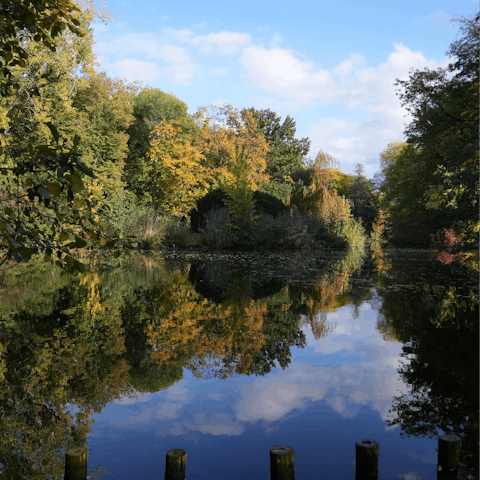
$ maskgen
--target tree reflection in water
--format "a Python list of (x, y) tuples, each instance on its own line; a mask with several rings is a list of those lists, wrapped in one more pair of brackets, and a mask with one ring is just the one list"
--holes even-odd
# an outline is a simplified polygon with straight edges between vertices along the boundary
[[(394, 267), (395, 277), (383, 277), (380, 288), (383, 303), (380, 309), (382, 319), (380, 327), (382, 331), (387, 332), (404, 344), (402, 356), (405, 361), (398, 371), (409, 388), (409, 393), (395, 398), (389, 422), (389, 426), (400, 425), (403, 435), (438, 437), (449, 432), (462, 438), (462, 448), (460, 456), (462, 478), (478, 478), (479, 406), (479, 348), (478, 344), (479, 320), (478, 284), (459, 266), (443, 266), (436, 262), (430, 262), (430, 270), (422, 271), (415, 263), (410, 270), (400, 261)], [(407, 293), (398, 287), (399, 283), (413, 286)], [(451, 284), (446, 286), (441, 279), (449, 278)]]
[(73, 276), (39, 260), (4, 272), (0, 284), (0, 462), (3, 466), (0, 478), (61, 478), (66, 447), (83, 445), (91, 429), (92, 414), (119, 397), (164, 389), (183, 378), (184, 368), (198, 377), (226, 378), (236, 375), (266, 375), (277, 365), (284, 369), (291, 363), (291, 348), (306, 346), (305, 328), (310, 328), (318, 341), (336, 327), (327, 321), (328, 314), (343, 306), (352, 304), (356, 310), (366, 300), (379, 309), (378, 327), (387, 339), (404, 342), (404, 355), (408, 360), (400, 371), (411, 388), (409, 395), (395, 399), (390, 425), (400, 425), (406, 435), (437, 435), (450, 431), (463, 437), (462, 463), (466, 472), (473, 472), (478, 461), (478, 295), (473, 284), (451, 279), (464, 273), (457, 269), (429, 271), (408, 271), (405, 260), (376, 249), (369, 260), (354, 253), (321, 258), (313, 255), (241, 256), (218, 257), (192, 255), (124, 258), (110, 259), (99, 269)]

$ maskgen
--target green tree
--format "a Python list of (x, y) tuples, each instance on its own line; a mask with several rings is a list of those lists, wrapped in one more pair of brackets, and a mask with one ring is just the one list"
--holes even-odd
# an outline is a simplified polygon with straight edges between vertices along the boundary
[(33, 253), (41, 251), (49, 255), (54, 253), (71, 267), (82, 268), (72, 249), (107, 243), (106, 226), (99, 223), (97, 213), (103, 199), (89, 192), (84, 182), (85, 175), (93, 177), (93, 170), (83, 163), (80, 149), (80, 136), (72, 132), (72, 120), (77, 115), (71, 97), (83, 80), (83, 75), (93, 70), (94, 57), (92, 52), (93, 36), (88, 27), (93, 18), (94, 10), (91, 6), (82, 11), (78, 5), (67, 1), (30, 2), (12, 1), (2, 5), (1, 18), (13, 19), (0, 36), (2, 44), (1, 56), (3, 76), (0, 80), (0, 110), (2, 141), (0, 156), (0, 239), (6, 251), (0, 263), (13, 256), (17, 262), (29, 260)]
[(356, 221), (361, 221), (368, 234), (371, 230), (379, 211), (379, 204), (377, 196), (375, 192), (373, 183), (363, 175), (364, 167), (362, 164), (356, 164), (355, 169), (356, 175), (352, 184), (351, 185), (351, 193), (347, 197), (352, 203), (352, 214)]
[(380, 189), (383, 196), (382, 203), (388, 214), (387, 221), (390, 241), (410, 244), (425, 245), (430, 244), (430, 233), (440, 228), (439, 220), (427, 210), (425, 200), (425, 192), (433, 181), (433, 175), (431, 170), (425, 169), (420, 157), (420, 149), (410, 144), (399, 142), (389, 143), (380, 156), (380, 162), (383, 179)]
[(302, 166), (302, 159), (308, 154), (311, 142), (307, 137), (300, 139), (295, 138), (296, 128), (296, 122), (288, 115), (282, 123), (281, 118), (274, 112), (269, 109), (257, 110), (253, 107), (249, 109), (257, 122), (257, 127), (268, 143), (270, 148), (267, 158), (267, 164), (266, 173), (271, 177), (269, 182), (264, 184), (262, 188), (264, 192), (275, 196), (280, 199), (285, 203), (292, 190), (292, 183), (290, 177), (293, 171), (294, 171)]
[(422, 192), (421, 196), (428, 214), (437, 220), (435, 227), (443, 229), (449, 228), (466, 233), (467, 242), (478, 244), (478, 206), (479, 176), (478, 172), (479, 152), (478, 148), (479, 128), (479, 75), (478, 71), (480, 35), (480, 23), (475, 13), (468, 18), (462, 17), (455, 20), (460, 26), (461, 38), (451, 43), (447, 54), (455, 59), (446, 68), (417, 70), (412, 72), (408, 80), (397, 80), (396, 85), (400, 87), (399, 97), (412, 117), (412, 121), (406, 128), (407, 143), (416, 147), (418, 168), (425, 173), (419, 178), (413, 177), (409, 180), (414, 183), (423, 182), (428, 175), (427, 182), (418, 187)]

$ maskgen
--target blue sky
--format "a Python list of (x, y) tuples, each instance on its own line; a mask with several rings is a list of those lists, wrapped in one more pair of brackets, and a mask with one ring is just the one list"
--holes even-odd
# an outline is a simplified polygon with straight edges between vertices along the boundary
[(311, 158), (321, 149), (338, 158), (342, 172), (352, 173), (355, 163), (365, 164), (365, 175), (370, 178), (379, 169), (378, 156), (389, 142), (403, 140), (404, 125), (409, 119), (395, 94), (395, 78), (407, 79), (410, 69), (437, 68), (449, 63), (444, 54), (458, 33), (458, 26), (451, 23), (449, 19), (469, 15), (479, 9), (477, 0), (409, 0), (400, 2), (339, 0), (333, 1), (298, 0), (294, 1), (248, 0), (242, 2), (202, 1), (155, 2), (150, 0), (108, 0), (108, 10), (118, 17), (106, 24), (94, 23), (95, 47), (101, 70), (129, 81), (137, 80), (175, 95), (187, 104), (192, 114), (201, 106), (229, 103), (236, 107), (270, 108), (284, 119), (288, 114), (296, 120), (298, 138), (308, 136), (311, 140)]

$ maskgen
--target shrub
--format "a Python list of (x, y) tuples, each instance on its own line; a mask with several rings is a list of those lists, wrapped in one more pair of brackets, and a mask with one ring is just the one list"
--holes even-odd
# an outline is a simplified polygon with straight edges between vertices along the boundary
[(162, 243), (167, 246), (180, 247), (199, 245), (203, 243), (202, 235), (192, 232), (189, 225), (185, 225), (179, 224), (178, 219), (175, 218), (168, 221)]
[(228, 240), (227, 228), (229, 216), (228, 208), (224, 207), (220, 208), (217, 207), (210, 210), (206, 215), (204, 225), (200, 228), (200, 232), (203, 236), (204, 241), (209, 247), (216, 248), (226, 248)]
[[(200, 228), (204, 227), (206, 223), (206, 215), (214, 209), (220, 209), (227, 206), (226, 200), (229, 198), (221, 189), (215, 189), (197, 201), (196, 208), (192, 209), (190, 213), (191, 227), (194, 232), (199, 232)], [(255, 210), (258, 215), (263, 213), (275, 216), (288, 210), (281, 200), (267, 193), (259, 191), (254, 191), (253, 196), (255, 204)]]
[(267, 214), (272, 216), (276, 216), (280, 214), (288, 211), (288, 209), (281, 200), (270, 194), (260, 191), (255, 191), (254, 193), (255, 209), (258, 214)]
[(248, 249), (283, 250), (310, 249), (323, 244), (328, 238), (328, 233), (324, 221), (314, 216), (302, 214), (296, 209), (285, 212), (275, 217), (264, 213), (256, 224), (250, 222), (246, 224), (240, 229), (234, 232), (231, 237), (231, 246), (235, 248)]

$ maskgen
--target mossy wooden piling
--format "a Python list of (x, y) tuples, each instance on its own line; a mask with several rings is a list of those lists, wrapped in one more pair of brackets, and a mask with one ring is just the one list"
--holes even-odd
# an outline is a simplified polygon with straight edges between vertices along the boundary
[(88, 447), (76, 447), (68, 450), (66, 454), (65, 467), (65, 473), (64, 480), (86, 480), (87, 476), (88, 451)]
[(288, 446), (283, 445), (281, 446), (276, 446), (270, 449), (270, 466), (271, 480), (295, 480), (294, 469), (294, 449)]
[(379, 443), (374, 440), (367, 439), (363, 439), (356, 442), (355, 479), (361, 479), (366, 478), (373, 479), (378, 477), (378, 465)]
[(165, 480), (185, 480), (186, 461), (187, 455), (185, 450), (181, 449), (172, 449), (167, 452), (166, 457)]
[(437, 473), (437, 478), (454, 478), (458, 477), (459, 461), (459, 455), (462, 445), (460, 437), (453, 435), (444, 435), (438, 438), (438, 450)]
[[(458, 478), (459, 462), (459, 455), (462, 445), (460, 437), (453, 435), (442, 435), (438, 440), (437, 479), (453, 479)], [(374, 440), (364, 439), (356, 441), (355, 480), (373, 480), (378, 478), (379, 443)], [(294, 461), (294, 449), (288, 446), (283, 445), (270, 448), (270, 480), (295, 480)], [(66, 456), (64, 480), (87, 480), (88, 447), (78, 447), (67, 450)], [(167, 451), (165, 462), (165, 475), (164, 480), (185, 480), (186, 463), (187, 455), (185, 450), (177, 448)]]

